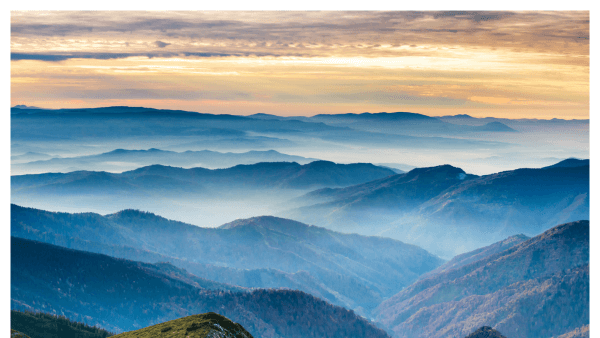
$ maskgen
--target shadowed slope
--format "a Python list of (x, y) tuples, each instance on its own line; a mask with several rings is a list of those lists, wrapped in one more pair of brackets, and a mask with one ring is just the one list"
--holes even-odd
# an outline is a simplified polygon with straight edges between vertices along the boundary
[(356, 333), (362, 337), (385, 338), (387, 334), (352, 312), (299, 291), (287, 290), (253, 290), (249, 292), (232, 292), (201, 289), (184, 281), (147, 268), (140, 263), (82, 251), (72, 250), (44, 243), (11, 237), (11, 307), (62, 313), (75, 320), (90, 322), (110, 330), (119, 332), (134, 330), (189, 315), (207, 312), (218, 312), (240, 324), (255, 336), (267, 338), (307, 338), (316, 335), (323, 337), (348, 337)]
[(267, 216), (235, 221), (220, 228), (202, 228), (179, 222), (171, 221), (156, 215), (135, 210), (126, 210), (106, 216), (91, 213), (83, 214), (55, 213), (13, 205), (11, 209), (11, 232), (13, 236), (48, 242), (69, 247), (113, 254), (119, 257), (142, 260), (146, 262), (169, 262), (198, 276), (220, 282), (250, 287), (291, 287), (302, 290), (367, 315), (385, 298), (394, 294), (417, 279), (422, 274), (439, 266), (444, 261), (418, 247), (387, 238), (343, 234), (285, 219)]

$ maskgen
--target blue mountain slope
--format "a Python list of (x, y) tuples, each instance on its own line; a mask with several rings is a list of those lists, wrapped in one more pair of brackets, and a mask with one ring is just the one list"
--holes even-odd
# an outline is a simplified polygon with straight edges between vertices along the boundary
[[(201, 266), (187, 263), (205, 264), (230, 268), (257, 270), (256, 280), (260, 281), (262, 274), (269, 287), (276, 286), (278, 282), (269, 278), (279, 279), (279, 286), (300, 285), (303, 290), (314, 291), (335, 303), (350, 307), (366, 315), (383, 299), (416, 280), (418, 276), (439, 266), (442, 260), (417, 247), (387, 238), (343, 234), (285, 219), (267, 216), (235, 221), (218, 229), (202, 228), (134, 210), (125, 210), (111, 215), (55, 213), (13, 205), (11, 209), (11, 232), (12, 236), (44, 241), (76, 248), (89, 248), (101, 252), (116, 252), (121, 257), (149, 261), (163, 257), (155, 257), (148, 253), (162, 255), (176, 266), (188, 269), (195, 274), (222, 282), (241, 280), (234, 271), (222, 271), (222, 278), (213, 266), (203, 275)], [(251, 284), (247, 281), (246, 286), (267, 286), (259, 283)], [(263, 273), (259, 269), (273, 269), (277, 271)], [(118, 247), (128, 247), (132, 250), (123, 250)]]

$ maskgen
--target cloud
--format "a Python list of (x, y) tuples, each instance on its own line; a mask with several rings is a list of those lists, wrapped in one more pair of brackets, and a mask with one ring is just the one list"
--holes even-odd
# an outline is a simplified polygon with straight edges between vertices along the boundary
[[(155, 100), (184, 106), (203, 101), (242, 107), (247, 103), (288, 109), (286, 104), (320, 107), (429, 107), (455, 109), (471, 108), (494, 109), (517, 106), (524, 111), (551, 107), (556, 111), (567, 107), (570, 112), (589, 114), (589, 11), (517, 12), (499, 11), (411, 12), (323, 12), (313, 11), (291, 12), (105, 12), (99, 11), (61, 12), (12, 11), (11, 16), (11, 93), (14, 102), (43, 105), (40, 98), (82, 101), (119, 99)], [(46, 62), (20, 62), (20, 60), (37, 60)]]
[(26, 53), (11, 53), (11, 60), (15, 61), (24, 60), (32, 60), (56, 62), (72, 59), (97, 59), (101, 60), (120, 59), (131, 57), (166, 58), (177, 57), (183, 55), (187, 56), (206, 57), (216, 57), (239, 56), (244, 56), (241, 54), (211, 53), (74, 53), (54, 54), (34, 53), (30, 54)]
[(297, 102), (299, 103), (309, 101), (313, 103), (319, 103), (323, 104), (330, 103), (343, 104), (347, 103), (364, 105), (367, 104), (398, 105), (428, 106), (433, 105), (442, 106), (462, 106), (469, 102), (463, 99), (440, 97), (412, 95), (407, 93), (399, 92), (373, 91), (361, 91), (359, 92), (335, 92), (323, 94), (309, 95), (283, 94), (278, 94), (274, 96), (274, 101), (285, 102)]
[(200, 58), (221, 57), (278, 57), (285, 56), (304, 57), (308, 55), (300, 53), (290, 53), (286, 54), (253, 52), (225, 53), (217, 52), (184, 52), (143, 53), (99, 53), (89, 52), (67, 53), (11, 53), (11, 61), (31, 60), (55, 62), (73, 59), (96, 59), (101, 60), (122, 59), (130, 57), (165, 58), (186, 57), (196, 57)]
[(159, 48), (163, 48), (169, 45), (171, 45), (171, 43), (167, 43), (160, 41), (156, 40), (158, 41), (153, 42), (155, 43), (153, 44)]
[[(343, 51), (341, 46), (356, 47), (363, 45), (453, 45), (512, 49), (585, 55), (589, 54), (589, 11), (571, 12), (564, 11), (542, 12), (476, 11), (420, 12), (415, 11), (401, 12), (316, 12), (312, 11), (294, 12), (114, 12), (43, 12), (11, 12), (11, 38), (15, 52), (26, 53), (28, 46), (37, 50), (47, 50), (42, 44), (51, 44), (53, 40), (63, 48), (73, 40), (90, 39), (89, 48), (97, 47), (96, 41), (122, 39), (123, 33), (127, 33), (129, 41), (143, 41), (161, 48), (166, 47), (162, 39), (169, 39), (169, 50), (182, 50), (199, 53), (206, 52), (234, 53), (267, 46), (281, 54), (300, 49), (305, 53), (315, 50), (315, 46), (330, 46), (330, 52)], [(182, 45), (191, 41), (200, 44), (194, 49)]]
[(451, 18), (461, 20), (465, 20), (477, 22), (486, 21), (491, 21), (505, 19), (517, 14), (515, 12), (503, 11), (443, 11), (433, 13), (433, 18)]

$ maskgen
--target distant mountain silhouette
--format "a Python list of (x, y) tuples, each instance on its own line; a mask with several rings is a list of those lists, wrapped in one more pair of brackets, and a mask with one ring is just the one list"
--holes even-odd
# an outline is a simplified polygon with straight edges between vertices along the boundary
[(141, 329), (120, 334), (114, 337), (123, 338), (149, 338), (158, 337), (189, 338), (211, 338), (215, 337), (224, 338), (253, 338), (251, 334), (244, 329), (241, 325), (233, 322), (227, 318), (211, 311), (208, 313), (189, 316), (173, 320)]
[(386, 333), (352, 312), (299, 291), (287, 290), (254, 290), (247, 292), (236, 292), (205, 290), (177, 279), (147, 269), (135, 262), (87, 252), (68, 249), (44, 243), (11, 237), (11, 307), (62, 313), (73, 320), (96, 323), (106, 329), (118, 332), (134, 330), (186, 316), (208, 312), (217, 312), (239, 323), (254, 336), (281, 338), (305, 338), (308, 332), (318, 332), (321, 337), (348, 337), (360, 331), (361, 337), (388, 337)]
[(34, 106), (20, 105), (16, 105), (13, 107), (11, 108), (20, 109), (42, 109)]
[(238, 165), (230, 168), (210, 170), (201, 167), (188, 169), (159, 165), (153, 165), (117, 174), (103, 172), (79, 171), (63, 174), (44, 174), (11, 176), (13, 198), (22, 194), (35, 194), (39, 196), (57, 194), (83, 195), (90, 194), (129, 194), (141, 196), (156, 193), (173, 195), (181, 193), (202, 194), (208, 189), (217, 194), (223, 189), (305, 189), (327, 186), (346, 186), (396, 174), (393, 170), (365, 163), (347, 164), (337, 164), (325, 161), (316, 161), (303, 165), (293, 162), (265, 162), (248, 165)]
[(446, 122), (438, 118), (415, 113), (403, 112), (397, 112), (393, 113), (373, 113), (351, 114), (322, 114), (311, 117), (309, 121), (317, 121), (326, 123), (331, 125), (351, 127), (355, 129), (390, 133), (395, 134), (431, 136), (440, 135), (465, 135), (476, 132), (488, 132), (492, 133), (499, 132), (515, 132), (517, 131), (500, 122), (494, 121), (481, 126), (471, 127)]
[[(122, 144), (154, 142), (158, 136), (168, 143), (169, 149), (178, 151), (207, 149), (236, 150), (276, 149), (305, 146), (330, 147), (332, 141), (336, 144), (423, 149), (478, 149), (507, 148), (509, 144), (493, 141), (468, 140), (449, 137), (428, 137), (440, 135), (438, 129), (451, 131), (464, 128), (423, 115), (408, 113), (372, 114), (376, 120), (362, 120), (357, 123), (344, 120), (337, 124), (330, 121), (336, 115), (329, 115), (327, 124), (314, 117), (309, 119), (281, 118), (261, 118), (221, 114), (209, 114), (177, 110), (166, 110), (138, 107), (103, 107), (97, 108), (48, 110), (11, 108), (11, 141), (19, 142), (45, 141), (63, 145), (80, 146), (86, 144), (90, 146), (118, 141)], [(398, 117), (410, 115), (410, 119)], [(392, 121), (388, 115), (396, 117)], [(402, 125), (401, 131), (396, 124)]]
[(488, 117), (478, 118), (465, 114), (458, 114), (456, 115), (439, 116), (438, 119), (442, 121), (454, 124), (468, 126), (483, 126), (490, 123), (498, 122), (507, 125), (508, 127), (522, 129), (526, 129), (529, 127), (538, 126), (574, 126), (589, 125), (589, 119), (571, 119), (571, 120), (552, 118), (554, 119), (513, 119), (493, 117)]
[[(173, 150), (181, 151), (211, 149), (242, 151), (261, 149), (277, 149), (297, 146), (296, 142), (291, 141), (287, 136), (302, 136), (302, 143), (323, 137), (322, 133), (342, 131), (353, 133), (350, 129), (331, 126), (318, 122), (307, 122), (295, 120), (265, 120), (236, 115), (220, 114), (208, 114), (195, 112), (137, 107), (102, 107), (96, 108), (46, 110), (48, 109), (29, 109), (11, 108), (11, 141), (25, 144), (35, 141), (54, 142), (51, 148), (56, 148), (58, 143), (68, 149), (87, 145), (94, 148), (112, 143), (122, 145), (155, 143), (158, 137)], [(26, 147), (26, 151), (33, 151)]]
[(486, 326), (483, 326), (472, 333), (465, 338), (507, 338), (504, 336), (499, 332), (490, 327)]
[(316, 190), (293, 201), (301, 207), (280, 214), (283, 216), (341, 231), (383, 235), (416, 244), (444, 257), (453, 256), (516, 234), (533, 235), (549, 228), (554, 224), (589, 218), (589, 166), (548, 168), (542, 169), (520, 169), (482, 176), (468, 175), (463, 170), (450, 166), (439, 166), (430, 168), (420, 168), (401, 174), (345, 188)]
[[(153, 263), (168, 262), (199, 277), (224, 283), (250, 287), (295, 287), (366, 315), (385, 298), (394, 294), (417, 279), (420, 275), (441, 265), (442, 260), (420, 248), (387, 238), (343, 234), (285, 219), (267, 216), (235, 221), (218, 228), (202, 228), (179, 222), (170, 221), (150, 213), (128, 210), (105, 216), (90, 213), (82, 214), (56, 213), (11, 205), (11, 236), (43, 241), (54, 244)], [(211, 289), (220, 288), (203, 281), (195, 281), (201, 286)], [(171, 271), (189, 282), (194, 278)]]
[(44, 153), (32, 152), (28, 152), (23, 154), (17, 155), (12, 155), (11, 157), (11, 161), (17, 161), (21, 162), (30, 161), (37, 161), (44, 160), (52, 158), (52, 156)]
[(518, 131), (512, 128), (511, 128), (504, 124), (500, 122), (490, 122), (476, 129), (478, 131), (499, 132), (516, 132)]
[[(195, 112), (179, 110), (160, 109), (141, 107), (118, 106), (91, 108), (84, 108), (47, 109), (32, 107), (25, 108), (20, 106), (11, 107), (11, 114), (44, 114), (63, 115), (67, 114), (74, 115), (93, 115), (116, 114), (126, 115), (129, 114), (134, 114), (139, 116), (146, 115), (151, 115), (155, 116), (160, 115), (175, 116), (180, 115), (187, 115), (191, 117), (198, 118), (232, 119), (245, 119), (245, 117), (236, 115), (222, 114), (215, 115), (213, 114), (206, 114)], [(20, 111), (24, 109), (31, 110), (33, 111)]]
[(573, 330), (589, 323), (589, 221), (578, 221), (557, 226), (537, 236), (499, 252), (493, 253), (469, 264), (447, 269), (418, 281), (384, 302), (377, 309), (379, 320), (393, 331), (395, 337), (453, 337), (465, 336), (481, 325), (493, 326), (508, 337), (521, 338), (539, 338), (557, 336)]
[(116, 149), (109, 152), (93, 155), (62, 158), (52, 158), (48, 155), (42, 154), (27, 154), (10, 157), (13, 161), (18, 160), (22, 162), (29, 159), (28, 163), (13, 164), (11, 168), (12, 174), (33, 174), (49, 172), (68, 172), (84, 170), (119, 172), (130, 170), (145, 166), (157, 164), (184, 167), (227, 168), (242, 164), (254, 164), (262, 162), (296, 162), (300, 164), (305, 164), (315, 161), (316, 159), (284, 154), (273, 150), (263, 151), (252, 151), (240, 153), (224, 153), (206, 150), (196, 151), (175, 152), (153, 148), (146, 150), (136, 150)]
[(574, 167), (589, 166), (589, 159), (580, 159), (570, 158), (559, 162), (553, 165), (545, 167), (543, 168), (569, 168)]
[(321, 114), (311, 117), (312, 120), (317, 120), (325, 122), (338, 121), (344, 120), (347, 121), (360, 121), (369, 120), (380, 121), (385, 120), (389, 121), (408, 120), (437, 120), (436, 118), (421, 114), (415, 113), (406, 112), (382, 113), (367, 113), (355, 114), (350, 113), (346, 114)]
[(295, 120), (307, 122), (311, 122), (310, 117), (302, 116), (282, 116), (270, 114), (258, 113), (257, 114), (253, 114), (248, 116), (249, 117), (257, 119), (272, 120)]

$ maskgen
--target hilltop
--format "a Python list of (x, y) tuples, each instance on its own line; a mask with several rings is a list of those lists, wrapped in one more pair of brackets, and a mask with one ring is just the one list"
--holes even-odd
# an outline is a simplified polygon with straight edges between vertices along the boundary
[(252, 338), (254, 337), (239, 324), (235, 323), (223, 316), (213, 312), (203, 314), (193, 315), (144, 328), (139, 330), (124, 333), (114, 336), (120, 338), (182, 338)]

